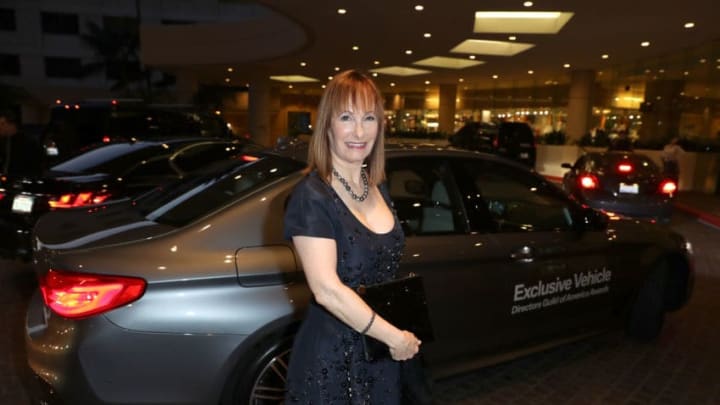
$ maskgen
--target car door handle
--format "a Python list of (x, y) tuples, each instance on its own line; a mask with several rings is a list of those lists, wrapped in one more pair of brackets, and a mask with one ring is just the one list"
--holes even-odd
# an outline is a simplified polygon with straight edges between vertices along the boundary
[(534, 248), (526, 245), (515, 249), (511, 252), (510, 256), (511, 260), (520, 262), (525, 263), (530, 263), (534, 261)]

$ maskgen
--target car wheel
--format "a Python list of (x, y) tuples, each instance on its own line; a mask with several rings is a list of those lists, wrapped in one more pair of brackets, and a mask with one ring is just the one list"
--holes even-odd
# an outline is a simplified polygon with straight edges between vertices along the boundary
[(664, 263), (654, 270), (642, 286), (630, 310), (627, 328), (627, 334), (632, 337), (641, 341), (650, 341), (658, 336), (663, 326), (665, 315), (665, 304), (663, 299), (667, 281), (667, 265)]
[(284, 403), (284, 398), (289, 360), (292, 346), (293, 336), (271, 338), (271, 343), (256, 351), (255, 361), (249, 364), (239, 364), (237, 376), (233, 385), (231, 399), (223, 403), (235, 405), (255, 405), (280, 404)]

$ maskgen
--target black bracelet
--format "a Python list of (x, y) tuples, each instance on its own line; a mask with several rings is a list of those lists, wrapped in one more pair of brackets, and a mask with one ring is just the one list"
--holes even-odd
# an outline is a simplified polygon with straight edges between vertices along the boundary
[(360, 333), (363, 335), (369, 330), (375, 320), (376, 314), (373, 310), (369, 323), (367, 325)]

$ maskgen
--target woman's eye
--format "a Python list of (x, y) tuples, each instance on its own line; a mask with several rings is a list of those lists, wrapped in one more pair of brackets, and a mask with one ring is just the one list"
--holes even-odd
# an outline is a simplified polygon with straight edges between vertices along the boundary
[(375, 121), (376, 119), (377, 118), (373, 115), (369, 115), (365, 117), (365, 120), (368, 121)]
[(338, 118), (342, 121), (348, 121), (352, 120), (352, 116), (351, 118), (350, 114), (343, 114)]

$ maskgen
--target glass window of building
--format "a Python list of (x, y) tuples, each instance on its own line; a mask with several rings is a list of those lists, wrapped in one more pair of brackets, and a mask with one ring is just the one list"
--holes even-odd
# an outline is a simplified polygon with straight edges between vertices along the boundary
[(0, 54), (0, 76), (19, 76), (21, 72), (20, 65), (19, 56), (15, 54)]
[(79, 33), (79, 23), (77, 14), (49, 12), (42, 12), (41, 15), (42, 31), (46, 34), (55, 34), (74, 35)]
[(45, 73), (48, 78), (74, 78), (76, 79), (81, 77), (82, 69), (82, 63), (80, 58), (54, 57), (45, 57)]
[(0, 8), (0, 31), (15, 31), (16, 29), (15, 11), (12, 9)]

